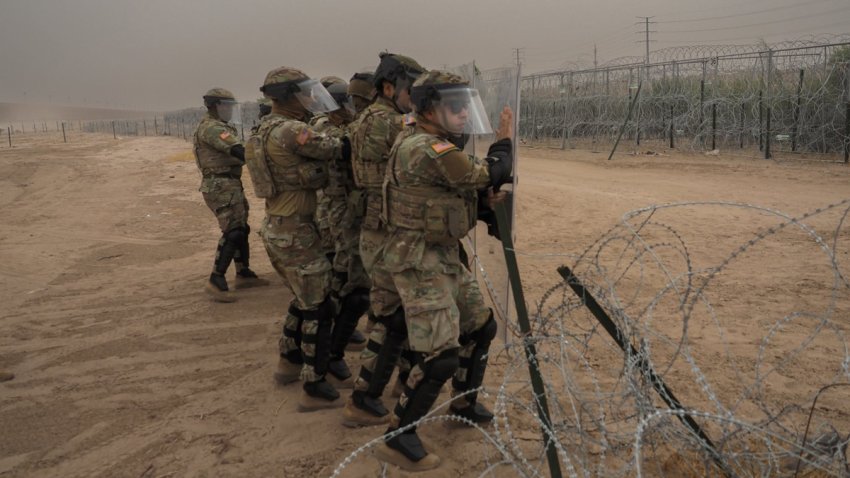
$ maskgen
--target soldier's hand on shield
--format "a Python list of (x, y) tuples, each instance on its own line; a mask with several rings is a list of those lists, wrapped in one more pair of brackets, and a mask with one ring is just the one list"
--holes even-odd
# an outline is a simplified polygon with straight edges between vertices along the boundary
[(505, 106), (500, 115), (500, 121), (499, 128), (497, 131), (497, 140), (504, 139), (512, 139), (513, 137), (514, 124), (513, 117), (513, 111), (509, 106)]

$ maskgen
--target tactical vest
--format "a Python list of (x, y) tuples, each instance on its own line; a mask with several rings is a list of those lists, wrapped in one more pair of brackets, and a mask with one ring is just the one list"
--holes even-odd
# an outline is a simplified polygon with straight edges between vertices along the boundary
[(204, 177), (219, 175), (230, 175), (236, 177), (240, 177), (242, 164), (239, 159), (234, 157), (227, 153), (216, 150), (204, 144), (200, 140), (200, 134), (203, 128), (200, 127), (195, 131), (193, 152), (196, 160), (196, 164)]
[[(323, 193), (328, 196), (337, 197), (345, 197), (354, 185), (353, 180), (351, 163), (340, 159), (328, 162), (328, 183), (323, 189)], [(311, 123), (317, 131), (328, 134), (334, 137), (344, 138), (348, 136), (344, 127), (331, 124), (328, 115), (322, 115), (314, 119)], [(342, 134), (337, 134), (338, 131), (342, 131)]]
[(397, 227), (422, 232), (426, 242), (445, 245), (453, 244), (468, 234), (474, 228), (477, 217), (477, 193), (473, 190), (452, 190), (439, 186), (400, 186), (394, 172), (394, 168), (397, 161), (397, 149), (402, 142), (398, 141), (390, 154), (389, 172), (383, 186), (383, 203), (382, 220), (392, 227)]
[[(352, 160), (352, 170), (354, 183), (360, 188), (353, 191), (350, 196), (350, 202), (355, 215), (361, 220), (361, 228), (369, 230), (377, 230), (381, 228), (382, 221), (383, 195), (382, 191), (388, 163), (389, 152), (384, 150), (384, 144), (391, 144), (399, 138), (377, 137), (367, 130), (362, 136), (356, 139), (357, 143), (354, 148)], [(404, 125), (412, 116), (402, 115), (392, 110), (371, 108), (363, 112), (362, 117), (358, 120), (358, 124), (368, 120), (381, 112), (389, 117), (378, 121), (399, 122)], [(379, 141), (381, 148), (369, 148)], [(388, 127), (388, 135), (392, 132), (394, 128)], [(369, 154), (361, 154), (364, 150), (372, 152)]]
[(260, 198), (272, 198), (286, 191), (300, 191), (321, 189), (326, 186), (328, 178), (327, 164), (323, 161), (309, 160), (303, 158), (299, 163), (291, 166), (282, 166), (270, 159), (266, 147), (271, 132), (286, 121), (285, 117), (277, 116), (262, 122), (257, 133), (250, 138), (246, 150), (246, 163), (254, 185), (255, 194)]

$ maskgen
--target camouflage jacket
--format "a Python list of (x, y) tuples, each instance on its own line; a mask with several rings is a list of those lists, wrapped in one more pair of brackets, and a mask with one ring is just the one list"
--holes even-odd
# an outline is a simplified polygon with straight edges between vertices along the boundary
[(236, 128), (229, 124), (207, 113), (200, 122), (195, 132), (193, 140), (193, 150), (197, 165), (204, 178), (217, 175), (229, 175), (237, 178), (241, 176), (241, 167), (243, 163), (238, 159), (230, 155), (231, 148), (240, 143)]
[[(319, 131), (300, 120), (274, 113), (263, 117), (263, 124), (271, 127), (262, 146), (272, 171), (276, 177), (274, 181), (282, 183), (288, 180), (283, 178), (289, 172), (310, 164), (326, 164), (341, 158), (341, 142), (339, 138), (333, 137)], [(274, 215), (289, 216), (293, 214), (314, 214), (316, 207), (316, 193), (314, 189), (306, 188), (302, 190), (294, 190), (283, 191), (275, 197), (266, 200), (267, 214)], [(313, 168), (304, 168), (306, 172)], [(263, 131), (262, 125), (259, 132)]]
[[(382, 258), (383, 267), (391, 271), (400, 271), (412, 268), (423, 270), (435, 270), (446, 273), (457, 273), (461, 265), (457, 238), (448, 238), (438, 243), (429, 238), (429, 234), (445, 232), (452, 228), (452, 220), (460, 219), (462, 227), (451, 232), (462, 237), (475, 223), (477, 192), (491, 184), (487, 163), (465, 153), (445, 138), (430, 133), (418, 126), (412, 133), (399, 139), (392, 149), (384, 186), (406, 194), (406, 201), (394, 202), (392, 197), (385, 197), (383, 212), (385, 217), (392, 215), (393, 204), (402, 207), (400, 213), (413, 222), (418, 221), (423, 226), (395, 227), (396, 222), (391, 220)], [(435, 211), (431, 206), (438, 205), (443, 198), (450, 202), (454, 197), (455, 205), (464, 209), (459, 212)], [(464, 218), (457, 218), (457, 214), (464, 214)]]

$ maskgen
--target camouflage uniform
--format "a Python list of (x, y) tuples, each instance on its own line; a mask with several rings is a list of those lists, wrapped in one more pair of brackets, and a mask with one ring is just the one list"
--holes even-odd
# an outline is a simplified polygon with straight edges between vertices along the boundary
[[(359, 228), (359, 236), (352, 234), (351, 240), (360, 242), (358, 249), (352, 248), (350, 271), (364, 271), (362, 286), (371, 287), (371, 281), (367, 280), (385, 235), (380, 217), (383, 199), (382, 189), (389, 151), (405, 130), (411, 130), (414, 121), (412, 115), (402, 113), (394, 100), (380, 94), (358, 117), (351, 127), (352, 157), (352, 167), (356, 188), (351, 195), (351, 206), (357, 215), (355, 227)], [(380, 402), (380, 397), (405, 346), (403, 332), (398, 328), (393, 328), (391, 337), (387, 341), (387, 324), (401, 324), (397, 317), (393, 319), (394, 310), (377, 312), (373, 307), (371, 311), (375, 318), (366, 348), (361, 354), (362, 364), (354, 385), (355, 391), (346, 407), (344, 423), (351, 426), (372, 424), (371, 418), (359, 412), (364, 411), (383, 419), (388, 413)], [(384, 55), (375, 78), (376, 88), (380, 89), (383, 81), (388, 80), (382, 72), (389, 57), (394, 57), (398, 65), (394, 67), (396, 74), (400, 75), (403, 69), (407, 75), (422, 73), (424, 69), (412, 59), (399, 55)], [(399, 364), (400, 374), (405, 375), (410, 368), (409, 360), (402, 360)], [(379, 361), (379, 352), (385, 348), (391, 349)], [(364, 418), (358, 422), (358, 416)]]
[[(416, 354), (416, 360), (391, 418), (389, 431), (413, 425), (428, 413), (445, 381), (454, 375), (452, 412), (477, 423), (492, 420), (492, 414), (477, 402), (477, 388), (481, 386), (486, 368), (486, 356), (497, 328), (492, 312), (486, 305), (475, 279), (460, 257), (459, 242), (474, 226), (478, 216), (478, 193), (496, 185), (491, 174), (491, 164), (499, 159), (480, 160), (463, 152), (456, 144), (458, 137), (449, 135), (443, 127), (419, 114), (415, 131), (396, 142), (390, 154), (384, 186), (383, 218), (387, 232), (371, 271), (372, 284), (371, 303), (374, 314), (386, 315), (402, 308), (410, 349)], [(439, 463), (439, 459), (425, 452), (414, 427), (387, 441), (378, 458), (417, 470), (429, 469)], [(474, 91), (458, 76), (432, 70), (414, 82), (412, 97), (418, 111), (429, 111), (440, 98), (437, 87), (453, 88), (467, 92)], [(507, 146), (504, 141), (497, 141), (497, 149)], [(458, 106), (457, 114), (470, 106)]]
[(222, 233), (238, 227), (246, 227), (248, 214), (248, 203), (245, 197), (241, 180), (242, 168), (242, 161), (230, 156), (230, 149), (235, 145), (241, 144), (235, 127), (207, 113), (200, 122), (194, 135), (194, 151), (198, 167), (202, 174), (202, 180), (200, 190), (207, 205), (217, 218)]
[(229, 303), (235, 300), (230, 294), (224, 275), (232, 259), (237, 263), (237, 286), (241, 288), (268, 284), (266, 280), (259, 279), (248, 267), (249, 255), (248, 235), (250, 231), (248, 224), (248, 203), (244, 193), (241, 177), (244, 160), (244, 148), (239, 140), (236, 128), (218, 117), (217, 109), (221, 100), (236, 104), (231, 92), (220, 88), (213, 88), (203, 97), (209, 110), (200, 122), (194, 134), (193, 150), (197, 165), (202, 175), (200, 190), (206, 204), (217, 218), (222, 235), (219, 240), (212, 273), (206, 287), (207, 292), (216, 300)]
[(336, 307), (331, 297), (332, 266), (323, 249), (315, 219), (317, 201), (316, 192), (327, 184), (327, 164), (341, 158), (342, 146), (340, 139), (317, 131), (304, 122), (308, 111), (295, 103), (292, 94), (304, 82), (312, 81), (300, 71), (283, 67), (268, 73), (263, 89), (267, 96), (281, 101), (282, 105), (263, 118), (257, 132), (248, 143), (247, 160), (257, 193), (266, 199), (266, 216), (260, 233), (272, 264), (293, 294), (279, 345), (281, 359), (276, 377), (281, 383), (290, 380), (282, 377), (281, 367), (303, 363), (300, 374), (306, 395), (332, 402), (340, 395), (324, 380), (329, 360), (331, 327)]

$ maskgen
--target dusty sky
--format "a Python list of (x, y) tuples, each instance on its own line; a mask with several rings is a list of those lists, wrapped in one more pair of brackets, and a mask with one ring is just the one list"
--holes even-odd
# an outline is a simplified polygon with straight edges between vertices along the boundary
[(653, 16), (651, 49), (693, 44), (750, 44), (762, 39), (772, 42), (815, 34), (850, 33), (850, 1), (846, 0), (511, 0), (433, 0), (427, 1), (351, 0), (276, 1), (270, 0), (225, 1), (221, 0), (0, 0), (0, 101), (48, 103), (162, 111), (200, 104), (202, 92), (215, 85), (232, 89), (240, 99), (255, 99), (266, 71), (281, 65), (295, 66), (316, 77), (333, 74), (347, 78), (356, 70), (377, 65), (377, 53), (385, 49), (413, 56), (428, 69), (476, 60), (483, 69), (514, 63), (514, 48), (520, 47), (525, 72), (554, 69), (572, 63), (593, 64), (593, 44), (597, 43), (599, 64), (620, 56), (644, 54), (642, 27), (635, 16)]

